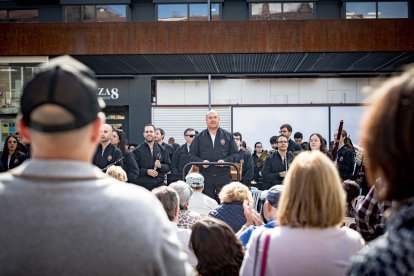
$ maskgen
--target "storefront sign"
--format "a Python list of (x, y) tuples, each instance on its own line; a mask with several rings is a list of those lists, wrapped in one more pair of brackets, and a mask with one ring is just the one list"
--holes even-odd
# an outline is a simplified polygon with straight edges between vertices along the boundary
[(105, 100), (117, 100), (119, 97), (119, 89), (115, 87), (113, 88), (106, 88), (100, 87), (102, 88), (98, 88), (98, 96)]

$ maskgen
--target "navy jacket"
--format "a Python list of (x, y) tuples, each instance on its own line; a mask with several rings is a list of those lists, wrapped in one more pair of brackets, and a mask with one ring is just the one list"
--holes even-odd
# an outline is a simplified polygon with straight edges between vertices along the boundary
[(355, 161), (354, 155), (351, 149), (347, 148), (346, 146), (342, 146), (339, 150), (338, 148), (337, 157), (337, 165), (340, 176), (342, 180), (346, 180), (350, 178), (353, 173), (354, 169)]
[[(186, 164), (190, 162), (190, 160), (189, 153), (187, 148), (187, 144), (186, 143), (178, 147), (175, 151), (172, 160), (172, 166), (171, 171), (172, 173), (181, 174), (183, 173), (183, 169)], [(187, 174), (190, 169), (191, 166), (188, 166), (185, 173)]]
[(234, 162), (241, 163), (242, 163), (242, 178), (241, 182), (244, 184), (249, 185), (253, 178), (254, 169), (253, 166), (252, 156), (248, 151), (244, 149), (240, 149), (240, 150), (237, 154), (235, 159)]
[(124, 158), (123, 161), (122, 167), (127, 174), (128, 182), (131, 183), (138, 184), (139, 178), (138, 180), (139, 174), (139, 168), (134, 156), (131, 152), (126, 151), (122, 153)]
[(286, 155), (287, 159), (287, 164), (283, 165), (282, 158), (279, 153), (277, 150), (274, 154), (266, 158), (263, 168), (262, 173), (264, 181), (272, 184), (272, 186), (275, 185), (280, 184), (282, 183), (284, 178), (280, 177), (279, 172), (286, 171), (286, 167), (287, 169), (291, 166), (290, 165), (293, 160), (293, 156), (292, 152), (287, 151)]
[(23, 163), (26, 159), (27, 158), (25, 154), (22, 152), (18, 151), (17, 153), (17, 157), (12, 157), (9, 163), (9, 165), (7, 164), (8, 162), (8, 155), (4, 154), (2, 155), (1, 160), (2, 166), (4, 171), (6, 171), (8, 170), (16, 167)]
[(97, 150), (93, 159), (93, 164), (102, 169), (106, 168), (110, 165), (115, 163), (122, 166), (122, 160), (123, 158), (121, 150), (115, 146), (111, 144), (108, 145), (105, 149), (103, 153), (102, 152), (102, 146), (103, 145), (99, 144)]
[(239, 231), (244, 224), (246, 223), (246, 219), (244, 214), (243, 203), (243, 202), (234, 201), (229, 203), (224, 203), (220, 205), (215, 209), (211, 211), (210, 211), (209, 215), (225, 222), (232, 228), (235, 233)]
[[(216, 162), (219, 160), (223, 160), (226, 162), (234, 162), (238, 152), (237, 146), (231, 133), (221, 128), (220, 127), (217, 131), (214, 143), (214, 148), (208, 129), (201, 131), (194, 139), (190, 148), (190, 158), (191, 162), (202, 162), (205, 160), (212, 162)], [(206, 169), (200, 165), (200, 173), (205, 177), (224, 177), (228, 179), (230, 174), (229, 167), (210, 166)], [(218, 182), (222, 182), (220, 180), (216, 178)], [(228, 183), (219, 183), (224, 184)]]
[[(171, 164), (168, 153), (166, 152), (165, 148), (161, 146), (156, 143), (155, 142), (152, 155), (150, 148), (146, 142), (144, 142), (136, 148), (133, 152), (134, 156), (139, 168), (138, 184), (150, 190), (159, 186), (164, 185), (165, 174), (169, 172)], [(160, 160), (161, 164), (161, 168), (157, 168), (158, 176), (156, 177), (149, 176), (147, 173), (147, 169), (154, 169), (154, 164), (156, 160)]]

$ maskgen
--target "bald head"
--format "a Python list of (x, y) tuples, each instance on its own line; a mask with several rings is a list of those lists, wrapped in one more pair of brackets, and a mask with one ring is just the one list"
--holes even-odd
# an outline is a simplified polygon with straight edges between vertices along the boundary
[(214, 110), (211, 110), (207, 112), (206, 117), (206, 123), (209, 130), (210, 131), (216, 131), (219, 127), (220, 118), (218, 112)]
[(100, 140), (101, 144), (105, 144), (106, 145), (110, 143), (110, 140), (113, 130), (112, 126), (108, 124), (103, 124), (100, 129)]

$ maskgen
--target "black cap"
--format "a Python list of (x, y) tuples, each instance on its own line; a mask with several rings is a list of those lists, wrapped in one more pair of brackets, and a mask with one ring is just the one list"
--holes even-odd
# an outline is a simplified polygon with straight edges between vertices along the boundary
[(271, 205), (275, 208), (279, 207), (278, 206), (278, 203), (283, 189), (283, 185), (277, 185), (272, 187), (268, 190), (268, 192), (266, 198)]
[[(37, 68), (35, 75), (24, 87), (21, 98), (21, 113), (24, 121), (29, 127), (42, 132), (62, 132), (80, 128), (96, 120), (98, 113), (106, 106), (102, 99), (97, 97), (97, 90), (98, 88), (94, 72), (83, 64), (69, 56), (62, 56), (53, 59)], [(68, 122), (62, 123), (57, 123), (43, 122), (40, 120), (34, 120), (31, 113), (45, 104), (52, 104), (58, 106), (73, 115), (73, 119)]]

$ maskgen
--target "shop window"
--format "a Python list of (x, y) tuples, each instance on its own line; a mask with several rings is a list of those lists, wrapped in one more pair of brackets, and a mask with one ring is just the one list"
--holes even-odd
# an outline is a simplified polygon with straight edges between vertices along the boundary
[[(158, 21), (208, 21), (208, 4), (157, 4), (157, 17)], [(210, 15), (212, 21), (220, 20), (220, 4), (211, 4), (211, 11)]]
[(30, 79), (33, 75), (34, 66), (26, 66), (0, 65), (0, 114), (17, 114), (19, 110), (20, 96), (23, 84)]
[(36, 9), (15, 9), (11, 10), (0, 10), (0, 22), (19, 23), (34, 23), (38, 22), (38, 10)]
[(265, 3), (252, 3), (250, 6), (250, 20), (285, 20), (308, 19), (315, 19), (315, 4), (312, 2), (305, 2), (273, 3), (267, 2)]
[(408, 18), (408, 2), (345, 2), (345, 15), (346, 19), (365, 19), (388, 18)]
[(65, 14), (66, 22), (123, 22), (127, 21), (126, 17), (127, 9), (127, 5), (69, 5), (65, 7)]

